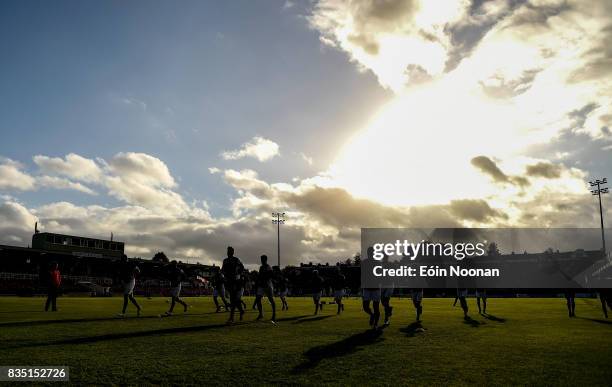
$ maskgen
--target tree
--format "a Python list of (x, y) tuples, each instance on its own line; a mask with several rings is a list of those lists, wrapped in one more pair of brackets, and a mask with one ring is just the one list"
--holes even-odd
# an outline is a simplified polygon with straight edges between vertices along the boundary
[(355, 266), (360, 266), (361, 260), (361, 255), (358, 251), (358, 253), (356, 253), (353, 259)]
[(164, 252), (158, 252), (153, 256), (152, 260), (153, 262), (162, 263), (167, 263), (169, 262), (169, 258), (166, 256)]

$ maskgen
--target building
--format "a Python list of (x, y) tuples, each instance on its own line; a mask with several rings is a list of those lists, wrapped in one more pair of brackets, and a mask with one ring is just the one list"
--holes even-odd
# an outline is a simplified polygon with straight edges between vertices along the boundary
[(124, 253), (125, 244), (121, 242), (84, 237), (43, 232), (33, 234), (32, 239), (32, 248), (52, 252), (67, 254), (79, 257), (104, 258), (116, 259), (121, 257)]
[[(0, 245), (0, 294), (9, 294), (30, 295), (44, 293), (50, 264), (53, 262), (58, 264), (63, 277), (62, 290), (67, 293), (80, 293), (87, 292), (87, 287), (97, 286), (106, 288), (118, 286), (116, 264), (124, 253), (125, 246), (124, 242), (61, 234), (35, 231), (32, 237), (32, 248), (6, 245)], [(137, 294), (146, 295), (165, 294), (169, 286), (166, 267), (167, 263), (149, 259), (131, 258), (130, 260), (140, 267), (141, 272), (136, 290)], [(200, 264), (182, 264), (188, 279), (184, 284), (184, 294), (195, 295), (202, 293), (202, 281), (197, 281), (198, 277), (207, 280), (213, 273), (213, 267)]]

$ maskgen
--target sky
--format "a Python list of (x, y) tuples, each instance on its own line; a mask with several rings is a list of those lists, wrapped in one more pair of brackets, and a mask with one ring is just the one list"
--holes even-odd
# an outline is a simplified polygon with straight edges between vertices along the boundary
[[(342, 261), (358, 252), (360, 227), (598, 227), (597, 204), (588, 189), (588, 180), (605, 177), (612, 167), (612, 50), (612, 5), (606, 1), (484, 1), (450, 0), (428, 2), (416, 0), (175, 2), (161, 1), (6, 1), (0, 2), (0, 243), (28, 246), (35, 221), (41, 230), (106, 238), (112, 233), (126, 244), (127, 255), (149, 258), (158, 250), (181, 260), (219, 263), (230, 244), (247, 264), (255, 264), (262, 253), (274, 256), (276, 237), (270, 214), (274, 211), (287, 212), (281, 243), (284, 264)], [(612, 212), (605, 212), (607, 226)]]

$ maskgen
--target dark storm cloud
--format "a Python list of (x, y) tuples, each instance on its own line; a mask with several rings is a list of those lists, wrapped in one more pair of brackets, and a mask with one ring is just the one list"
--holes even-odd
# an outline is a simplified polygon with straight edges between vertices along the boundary
[(528, 179), (524, 177), (520, 176), (511, 176), (507, 175), (498, 167), (494, 161), (489, 158), (485, 156), (478, 156), (471, 159), (471, 164), (480, 170), (484, 174), (489, 176), (495, 183), (510, 184), (515, 185), (521, 187), (525, 187), (530, 184)]
[[(612, 24), (610, 24), (600, 31), (602, 38), (599, 44), (585, 53), (582, 58), (587, 62), (585, 64), (570, 74), (568, 78), (568, 82), (573, 83), (595, 80), (605, 78), (612, 74), (612, 46), (610, 42), (612, 39)], [(610, 14), (612, 15), (612, 10), (610, 10)]]
[(528, 1), (523, 4), (520, 12), (515, 15), (512, 20), (511, 26), (518, 26), (531, 24), (540, 26), (547, 25), (550, 18), (557, 16), (565, 12), (572, 10), (572, 6), (567, 1), (557, 4), (545, 4), (535, 5)]
[[(612, 22), (610, 22), (599, 31), (601, 37), (594, 47), (587, 51), (582, 57), (587, 62), (568, 76), (568, 82), (578, 82), (604, 79), (612, 74), (612, 46), (610, 42), (612, 39)], [(609, 22), (612, 17), (612, 1), (604, 1), (600, 4), (597, 4), (597, 8), (593, 7), (590, 11), (605, 16)]]
[(470, 5), (467, 19), (462, 20), (457, 23), (445, 26), (445, 32), (449, 35), (452, 46), (448, 54), (448, 58), (445, 67), (445, 71), (449, 72), (455, 69), (462, 60), (470, 55), (480, 42), (493, 27), (514, 11), (523, 1), (509, 1), (507, 9), (500, 14), (496, 15), (487, 15), (483, 5), (486, 1), (477, 0), (473, 0)]
[(412, 0), (364, 0), (352, 2), (349, 7), (352, 8), (353, 22), (353, 32), (348, 38), (349, 41), (358, 46), (371, 55), (377, 55), (379, 48), (378, 44), (374, 36), (376, 33), (400, 30), (411, 24), (412, 17), (417, 9), (418, 3)]
[(489, 176), (496, 182), (501, 183), (508, 183), (510, 179), (506, 174), (499, 169), (495, 162), (494, 162), (489, 158), (485, 156), (478, 156), (471, 159), (471, 164), (480, 170), (480, 171)]
[(385, 206), (368, 200), (355, 198), (344, 189), (336, 188), (324, 188), (316, 186), (299, 193), (291, 193), (284, 199), (289, 206), (319, 219), (328, 224), (340, 227), (402, 227), (410, 223), (406, 211), (398, 208)]
[(600, 106), (596, 102), (591, 102), (578, 109), (571, 111), (567, 116), (574, 121), (574, 125), (567, 129), (582, 129), (589, 115)]
[(450, 36), (452, 45), (446, 65), (445, 71), (452, 71), (464, 58), (469, 57), (489, 31), (509, 18), (511, 20), (505, 28), (512, 28), (529, 25), (539, 28), (548, 26), (549, 19), (573, 9), (568, 3), (536, 5), (526, 0), (507, 0), (505, 9), (496, 14), (487, 14), (486, 7), (487, 2), (482, 0), (472, 0), (469, 10), (468, 18), (457, 23), (446, 26), (445, 30)]
[(548, 162), (539, 162), (532, 165), (528, 165), (526, 168), (526, 175), (534, 177), (541, 177), (551, 179), (559, 178), (563, 169), (561, 165), (555, 164)]

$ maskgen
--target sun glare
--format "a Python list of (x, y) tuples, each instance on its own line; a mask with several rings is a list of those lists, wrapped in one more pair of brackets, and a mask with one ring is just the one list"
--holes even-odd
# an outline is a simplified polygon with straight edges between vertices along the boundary
[(518, 151), (525, 144), (519, 140), (517, 123), (508, 104), (502, 105), (481, 96), (477, 90), (462, 93), (450, 84), (451, 79), (426, 88), (416, 89), (396, 99), (381, 109), (366, 127), (347, 143), (330, 169), (332, 180), (355, 195), (391, 205), (419, 205), (448, 203), (451, 199), (484, 197), (493, 193), (490, 181), (472, 166), (471, 159), (480, 155), (492, 155), (502, 158)]

